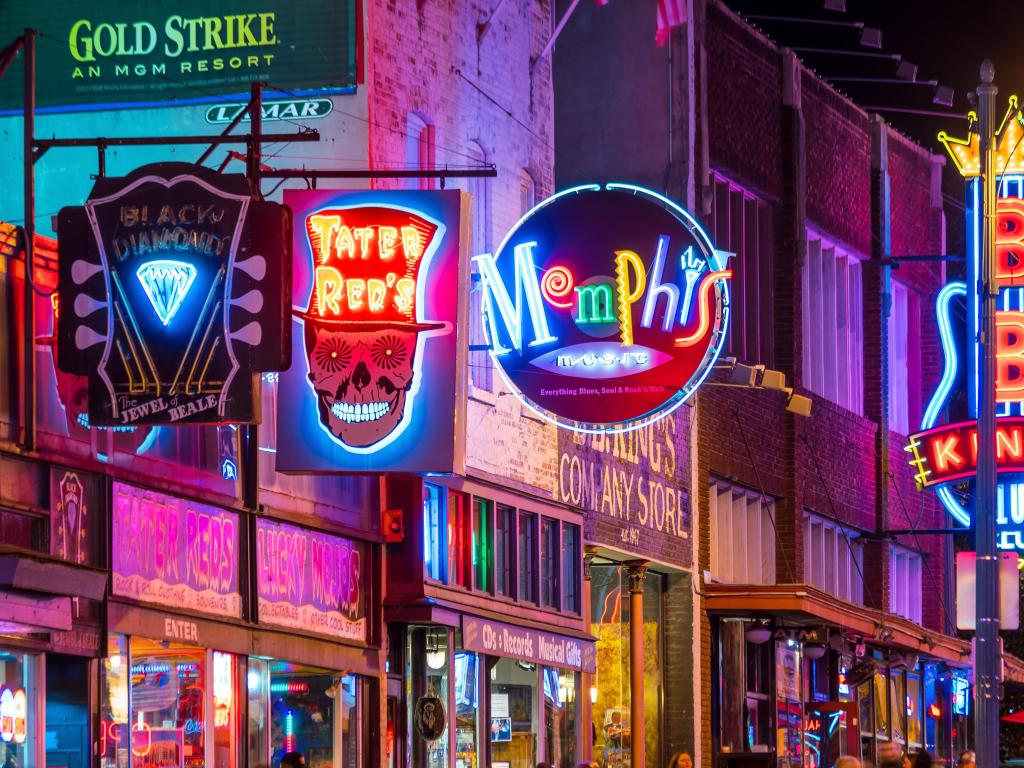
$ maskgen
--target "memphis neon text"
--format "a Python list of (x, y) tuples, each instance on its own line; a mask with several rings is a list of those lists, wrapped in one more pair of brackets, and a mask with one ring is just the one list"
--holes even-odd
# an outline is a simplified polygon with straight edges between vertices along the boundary
[[(908, 449), (915, 456), (911, 463), (917, 470), (917, 480), (919, 487), (923, 488), (970, 478), (976, 474), (978, 449), (977, 422), (971, 421), (938, 427), (912, 435)], [(1000, 418), (996, 430), (997, 470), (1001, 473), (1024, 472), (1024, 417)]]
[[(661, 330), (668, 334), (688, 326), (696, 304), (697, 324), (691, 331), (675, 339), (676, 346), (693, 346), (704, 340), (713, 326), (709, 299), (716, 282), (731, 278), (730, 270), (708, 271), (703, 260), (695, 255), (692, 244), (678, 256), (683, 277), (680, 283), (662, 282), (670, 246), (670, 237), (659, 237), (651, 268), (635, 251), (622, 249), (612, 252), (612, 275), (585, 276), (582, 280), (563, 265), (550, 266), (540, 274), (535, 259), (536, 242), (521, 243), (513, 247), (514, 284), (512, 294), (499, 274), (493, 254), (476, 256), (485, 289), (486, 314), (494, 353), (500, 356), (514, 350), (523, 352), (524, 299), (534, 338), (525, 346), (537, 346), (559, 341), (550, 331), (545, 303), (553, 312), (568, 312), (576, 326), (617, 325), (621, 346), (633, 346), (635, 305), (641, 307), (639, 327), (653, 328), (658, 305), (662, 305)], [(498, 318), (503, 322), (510, 348), (499, 341)]]

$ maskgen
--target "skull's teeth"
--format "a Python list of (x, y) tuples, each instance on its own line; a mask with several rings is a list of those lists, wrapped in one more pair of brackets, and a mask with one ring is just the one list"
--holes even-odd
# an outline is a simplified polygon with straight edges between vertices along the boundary
[(337, 418), (347, 423), (356, 423), (379, 420), (390, 410), (390, 404), (385, 402), (376, 402), (357, 404), (353, 404), (342, 402), (335, 402), (331, 408), (332, 414)]

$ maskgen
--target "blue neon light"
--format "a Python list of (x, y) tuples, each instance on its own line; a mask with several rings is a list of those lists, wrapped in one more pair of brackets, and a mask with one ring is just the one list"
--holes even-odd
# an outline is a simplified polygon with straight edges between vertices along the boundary
[(164, 326), (168, 325), (178, 311), (192, 286), (197, 274), (195, 266), (186, 262), (167, 259), (156, 259), (144, 263), (138, 268), (136, 275), (154, 310)]

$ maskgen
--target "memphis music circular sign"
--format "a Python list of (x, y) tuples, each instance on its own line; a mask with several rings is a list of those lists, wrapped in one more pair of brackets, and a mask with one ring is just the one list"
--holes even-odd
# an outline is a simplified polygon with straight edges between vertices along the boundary
[(708, 236), (691, 215), (670, 200), (654, 192), (624, 183), (575, 187), (548, 198), (522, 217), (495, 253), (475, 257), (482, 282), (484, 325), (494, 363), (527, 406), (560, 426), (585, 433), (641, 427), (669, 413), (684, 403), (707, 377), (724, 343), (729, 314), (727, 254), (715, 250)]

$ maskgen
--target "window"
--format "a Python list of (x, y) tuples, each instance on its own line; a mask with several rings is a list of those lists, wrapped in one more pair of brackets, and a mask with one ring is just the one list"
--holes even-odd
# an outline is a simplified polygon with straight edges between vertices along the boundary
[(894, 546), (890, 555), (890, 611), (895, 614), (901, 616), (917, 623), (922, 623), (922, 558), (920, 554), (899, 546)]
[(447, 497), (448, 505), (448, 584), (469, 588), (471, 584), (471, 571), (472, 527), (465, 494), (450, 490)]
[(730, 327), (726, 342), (729, 352), (741, 361), (773, 365), (771, 300), (773, 272), (773, 227), (771, 206), (720, 177), (715, 177), (711, 224), (716, 248), (736, 254), (728, 263), (733, 272), (731, 283)]
[(424, 519), (423, 526), (424, 548), (424, 569), (426, 577), (438, 581), (445, 581), (444, 566), (444, 560), (441, 553), (445, 551), (444, 535), (445, 531), (442, 496), (443, 490), (440, 486), (428, 483), (424, 483)]
[[(494, 392), (494, 373), (493, 362), (488, 351), (489, 345), (484, 327), (483, 314), (483, 286), (473, 261), (470, 298), (470, 368), (471, 382), (475, 388)], [(485, 177), (467, 179), (468, 191), (472, 198), (472, 256), (490, 252), (492, 245), (489, 236), (491, 180)], [(470, 163), (481, 166), (488, 162), (488, 158), (482, 147), (476, 142), (470, 142), (468, 154)]]
[(775, 554), (774, 503), (755, 491), (712, 481), (711, 488), (711, 570), (714, 578), (722, 581), (738, 583), (765, 584), (775, 582)]
[(805, 518), (805, 580), (810, 584), (841, 599), (863, 605), (863, 545), (856, 539), (859, 532), (809, 513)]
[(535, 182), (532, 176), (526, 169), (520, 170), (520, 215), (524, 215), (534, 207), (536, 203), (536, 187)]
[(482, 498), (474, 497), (473, 504), (473, 587), (478, 590), (489, 591), (491, 586), (491, 558), (490, 554), (492, 541), (491, 531), (492, 527), (491, 521), (493, 502)]
[(494, 552), (495, 563), (494, 578), (494, 590), (497, 595), (515, 598), (515, 564), (516, 512), (514, 508), (502, 505), (498, 505), (496, 514)]
[(858, 259), (809, 234), (802, 276), (803, 309), (803, 343), (804, 387), (857, 414), (863, 414), (863, 343), (861, 269)]
[[(411, 169), (423, 169), (436, 167), (435, 127), (426, 119), (417, 113), (410, 113), (407, 122), (406, 155), (406, 166)], [(426, 189), (435, 189), (437, 180), (428, 178), (411, 179), (411, 188)]]
[(519, 600), (526, 602), (537, 603), (537, 581), (536, 562), (538, 557), (537, 544), (537, 516), (526, 512), (520, 512), (519, 517), (518, 546), (519, 572), (518, 584), (519, 590)]
[(919, 386), (911, 386), (911, 376), (915, 376), (920, 369), (920, 321), (918, 296), (901, 283), (894, 280), (891, 284), (891, 301), (888, 320), (889, 354), (889, 428), (904, 435), (909, 434), (919, 422), (920, 413)]
[(560, 608), (559, 580), (560, 529), (559, 521), (544, 517), (542, 521), (541, 558), (541, 593), (543, 606), (558, 609)]
[(563, 522), (562, 527), (562, 610), (579, 614), (580, 610), (579, 580), (580, 570), (580, 531), (579, 526)]

